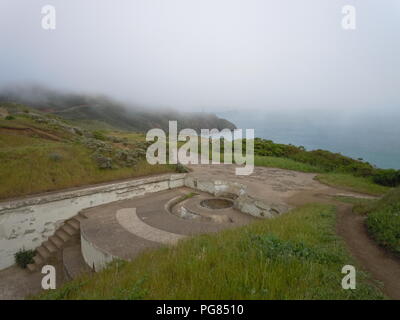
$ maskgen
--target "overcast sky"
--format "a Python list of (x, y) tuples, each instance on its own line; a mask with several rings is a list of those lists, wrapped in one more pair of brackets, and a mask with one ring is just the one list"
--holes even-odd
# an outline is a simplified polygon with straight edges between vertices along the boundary
[[(400, 106), (400, 0), (149, 0), (0, 0), (0, 86), (22, 83), (39, 83), (53, 88), (105, 94), (140, 105), (165, 106), (193, 110), (204, 108), (211, 111), (242, 108), (285, 109), (328, 108), (332, 109), (395, 108)], [(342, 8), (347, 3), (357, 8), (357, 28), (353, 31), (346, 31), (341, 28)], [(41, 7), (48, 3), (56, 8), (56, 30), (46, 31), (41, 28)]]

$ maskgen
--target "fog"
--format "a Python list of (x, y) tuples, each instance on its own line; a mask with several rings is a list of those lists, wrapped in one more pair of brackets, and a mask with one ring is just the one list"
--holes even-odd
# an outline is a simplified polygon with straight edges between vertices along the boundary
[[(396, 0), (300, 0), (112, 0), (46, 0), (1, 0), (0, 5), (0, 87), (27, 84), (37, 84), (60, 90), (104, 94), (137, 106), (168, 107), (189, 111), (197, 110), (214, 111), (241, 110), (362, 110), (366, 109), (383, 111), (398, 108), (400, 101), (400, 1)], [(344, 30), (341, 25), (343, 5), (354, 5), (357, 11), (356, 30)], [(41, 23), (42, 17), (41, 10), (43, 5), (53, 5), (56, 10), (56, 30), (43, 30)]]

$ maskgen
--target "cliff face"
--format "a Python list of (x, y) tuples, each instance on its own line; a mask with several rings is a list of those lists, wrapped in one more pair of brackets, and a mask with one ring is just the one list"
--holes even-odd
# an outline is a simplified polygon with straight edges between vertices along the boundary
[(171, 109), (165, 109), (153, 110), (121, 103), (106, 97), (75, 94), (67, 94), (41, 88), (31, 88), (29, 89), (13, 90), (3, 91), (0, 95), (0, 101), (15, 102), (23, 104), (47, 113), (52, 113), (69, 120), (92, 121), (99, 122), (118, 129), (143, 132), (155, 128), (160, 128), (168, 131), (168, 121), (173, 120), (178, 121), (178, 129), (189, 128), (193, 129), (199, 132), (200, 129), (236, 129), (235, 125), (227, 120), (219, 118), (213, 114), (198, 112), (182, 112)]

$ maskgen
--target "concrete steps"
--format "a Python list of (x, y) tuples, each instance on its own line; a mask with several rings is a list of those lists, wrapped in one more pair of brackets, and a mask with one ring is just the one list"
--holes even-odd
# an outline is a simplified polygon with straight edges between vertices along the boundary
[(64, 241), (57, 236), (55, 235), (54, 235), (50, 237), (48, 241), (49, 242), (58, 249), (62, 248), (64, 243)]
[(41, 245), (50, 252), (50, 254), (53, 254), (57, 252), (58, 251), (58, 247), (50, 241), (49, 240), (45, 242)]
[(62, 254), (64, 274), (66, 280), (71, 280), (85, 273), (93, 272), (91, 268), (87, 265), (82, 256), (81, 249), (81, 244), (75, 244), (77, 245), (70, 246), (63, 249), (63, 254)]
[(33, 257), (34, 262), (27, 265), (28, 270), (32, 272), (39, 271), (43, 265), (45, 265), (48, 260), (61, 252), (67, 245), (75, 242), (80, 243), (80, 224), (83, 220), (88, 218), (82, 214), (78, 214), (70, 219), (66, 220), (47, 241), (43, 242), (41, 246), (36, 249), (36, 254), (34, 258)]

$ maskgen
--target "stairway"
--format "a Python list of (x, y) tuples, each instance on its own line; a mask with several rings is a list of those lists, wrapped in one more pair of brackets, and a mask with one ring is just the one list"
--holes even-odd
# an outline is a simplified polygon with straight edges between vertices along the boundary
[(57, 229), (53, 236), (52, 236), (40, 246), (36, 250), (36, 254), (34, 258), (33, 257), (34, 262), (27, 265), (28, 270), (32, 272), (40, 271), (43, 265), (45, 265), (48, 260), (62, 253), (63, 249), (67, 246), (80, 243), (80, 222), (88, 218), (82, 213), (78, 213), (77, 215), (65, 221), (62, 226)]

